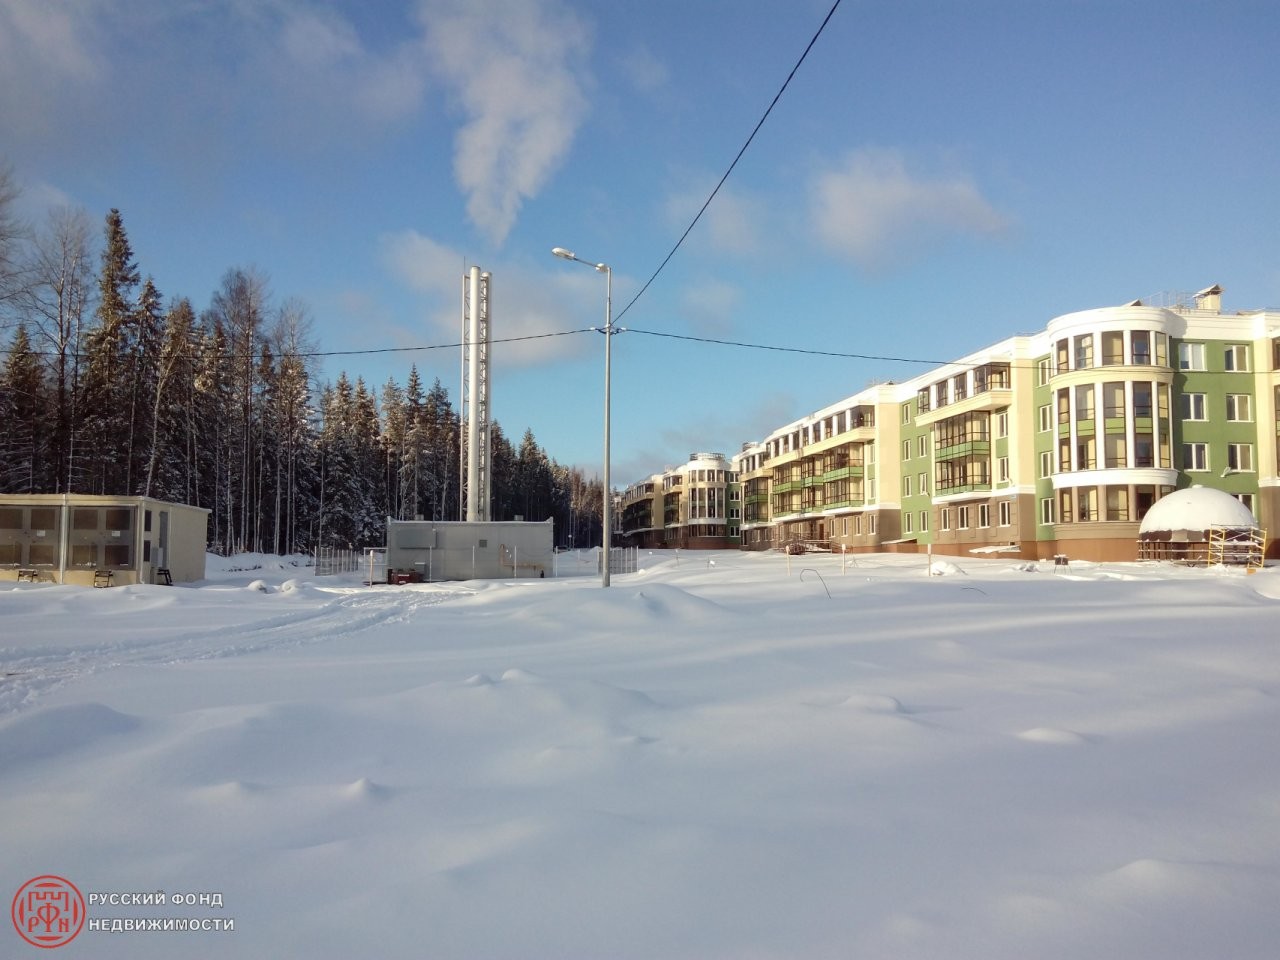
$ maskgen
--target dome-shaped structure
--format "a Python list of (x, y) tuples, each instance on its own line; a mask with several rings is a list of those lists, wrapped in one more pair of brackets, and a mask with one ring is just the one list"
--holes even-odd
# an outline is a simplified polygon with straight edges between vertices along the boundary
[(1143, 540), (1156, 533), (1187, 534), (1176, 539), (1188, 540), (1202, 540), (1210, 528), (1219, 527), (1234, 530), (1252, 530), (1259, 526), (1251, 511), (1241, 502), (1231, 495), (1216, 489), (1197, 485), (1170, 493), (1156, 502), (1149, 510), (1140, 524), (1139, 537)]
[(1250, 510), (1241, 501), (1222, 491), (1200, 485), (1172, 492), (1156, 502), (1143, 518), (1139, 530), (1139, 558), (1188, 562), (1260, 564), (1264, 544), (1260, 526)]

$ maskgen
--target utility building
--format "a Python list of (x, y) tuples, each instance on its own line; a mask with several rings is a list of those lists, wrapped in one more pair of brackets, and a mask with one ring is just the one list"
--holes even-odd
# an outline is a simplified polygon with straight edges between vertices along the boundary
[(399, 521), (387, 519), (387, 561), (388, 581), (394, 582), (399, 578), (424, 581), (548, 577), (554, 575), (553, 528), (552, 522), (503, 522)]
[(141, 497), (60, 494), (0, 495), (0, 579), (40, 581), (100, 586), (145, 583), (189, 582), (204, 579), (209, 509)]

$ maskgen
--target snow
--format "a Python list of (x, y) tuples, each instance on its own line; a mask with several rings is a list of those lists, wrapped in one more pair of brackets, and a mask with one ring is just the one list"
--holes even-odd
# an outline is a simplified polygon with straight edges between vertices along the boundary
[[(837, 556), (716, 553), (715, 564), (655, 550), (605, 591), (594, 577), (363, 587), (356, 578), (312, 580), (302, 558), (211, 559), (208, 580), (192, 587), (81, 588), (17, 583), (0, 590), (0, 815), (7, 826), (2, 867), (8, 891), (43, 873), (69, 878), (83, 892), (222, 892), (226, 908), (89, 905), (89, 918), (234, 917), (233, 932), (83, 932), (59, 955), (101, 958), (219, 957), (644, 958), (1272, 958), (1280, 938), (1280, 656), (1280, 570), (1201, 569), (1162, 564), (1031, 564), (998, 557), (935, 558), (932, 578), (922, 555)], [(35, 954), (6, 926), (0, 956)]]
[(1168, 493), (1157, 501), (1145, 515), (1140, 526), (1140, 535), (1161, 531), (1204, 531), (1214, 526), (1236, 529), (1253, 529), (1259, 526), (1251, 511), (1241, 502), (1223, 491), (1197, 485)]

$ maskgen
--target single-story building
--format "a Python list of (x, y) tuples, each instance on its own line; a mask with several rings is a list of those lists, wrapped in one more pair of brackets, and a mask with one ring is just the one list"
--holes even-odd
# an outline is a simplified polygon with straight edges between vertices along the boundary
[(209, 509), (141, 497), (68, 494), (0, 495), (0, 580), (40, 580), (66, 584), (111, 585), (190, 582), (204, 579)]
[(388, 581), (393, 583), (398, 577), (424, 581), (548, 577), (554, 575), (553, 526), (551, 522), (497, 521), (402, 521), (388, 519), (386, 564)]

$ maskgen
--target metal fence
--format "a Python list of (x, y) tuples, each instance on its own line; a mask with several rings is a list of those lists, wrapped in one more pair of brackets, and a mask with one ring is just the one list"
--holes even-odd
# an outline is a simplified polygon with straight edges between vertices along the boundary
[(328, 548), (317, 548), (314, 559), (315, 577), (345, 574), (362, 574), (365, 581), (372, 583), (386, 582), (386, 548), (367, 548), (363, 550)]

